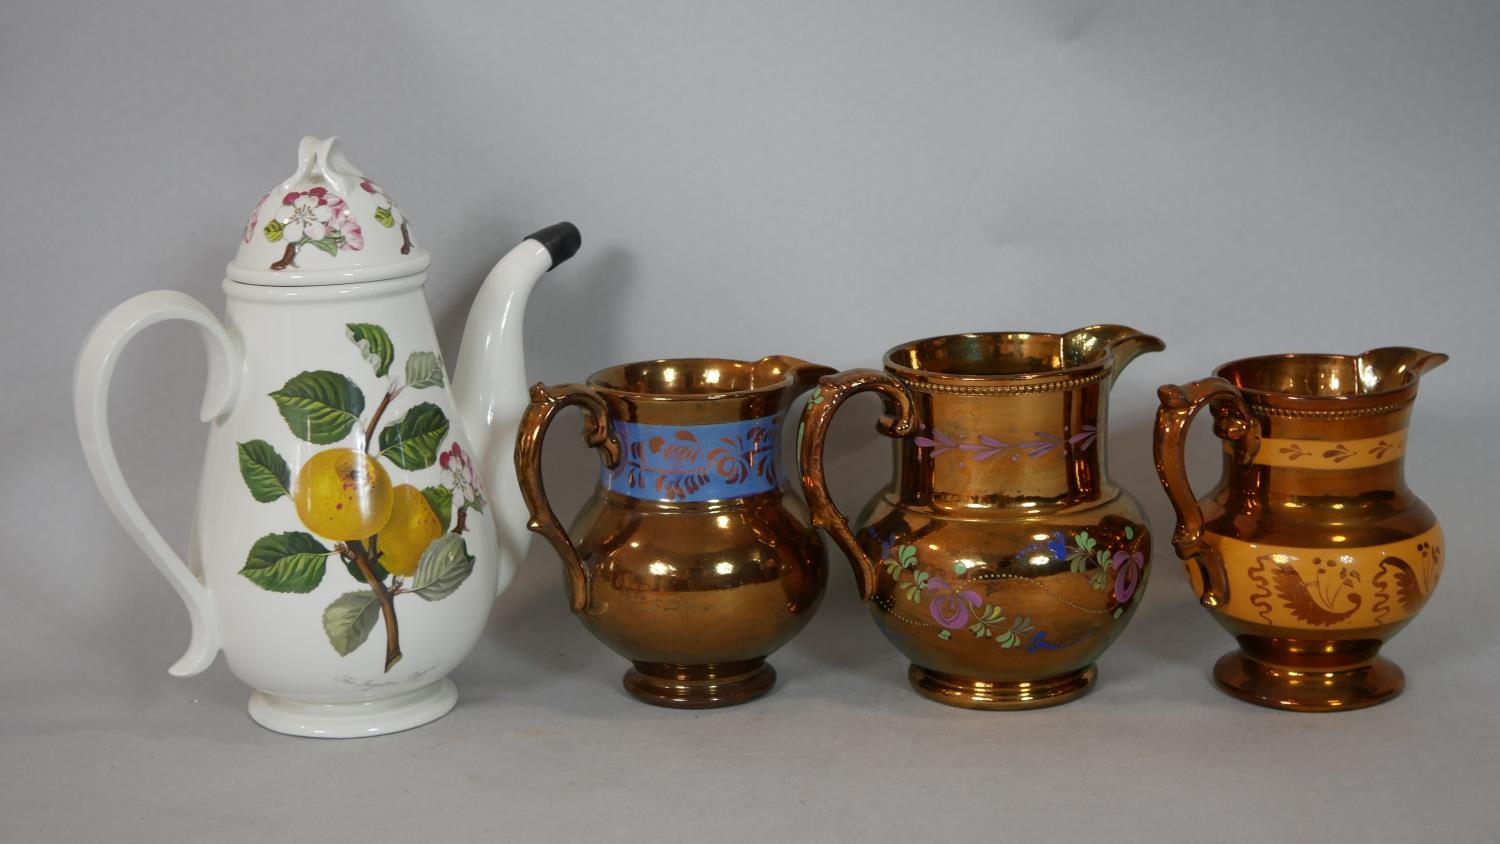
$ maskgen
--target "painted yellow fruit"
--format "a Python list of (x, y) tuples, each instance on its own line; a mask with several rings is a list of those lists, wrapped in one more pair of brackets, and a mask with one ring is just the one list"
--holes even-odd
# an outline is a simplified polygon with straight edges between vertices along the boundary
[(374, 535), (383, 528), (391, 516), (394, 496), (389, 476), (376, 460), (360, 451), (344, 448), (323, 450), (311, 457), (299, 471), (293, 494), (298, 515), (307, 528), (320, 536), (337, 541), (361, 540)]
[(378, 535), (378, 546), (382, 566), (392, 574), (406, 577), (414, 574), (422, 554), (431, 543), (442, 535), (444, 527), (425, 496), (413, 485), (396, 486), (393, 494), (394, 502), (390, 517)]

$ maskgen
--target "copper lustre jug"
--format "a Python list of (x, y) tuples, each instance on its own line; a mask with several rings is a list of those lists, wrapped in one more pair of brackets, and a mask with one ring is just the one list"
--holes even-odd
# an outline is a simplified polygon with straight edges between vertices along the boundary
[[(1240, 648), (1219, 659), (1213, 672), (1216, 683), (1229, 694), (1252, 703), (1289, 710), (1328, 711), (1376, 705), (1402, 691), (1403, 671), (1377, 653), (1382, 644), (1405, 626), (1427, 601), (1443, 567), (1443, 536), (1435, 516), (1405, 484), (1404, 467), (1408, 428), (1420, 374), (1445, 362), (1448, 356), (1405, 347), (1386, 347), (1355, 355), (1295, 354), (1250, 358), (1224, 364), (1210, 377), (1186, 385), (1161, 387), (1154, 447), (1158, 473), (1178, 517), (1173, 542), (1201, 602), (1237, 640)], [(1207, 406), (1225, 451), (1220, 483), (1201, 500), (1194, 500), (1185, 466), (1184, 439), (1193, 416)]]
[[(647, 703), (680, 708), (706, 708), (746, 702), (770, 690), (777, 674), (764, 659), (803, 628), (820, 602), (827, 580), (826, 558), (805, 506), (779, 471), (783, 419), (793, 400), (834, 370), (789, 357), (773, 356), (754, 361), (681, 359), (624, 364), (593, 374), (585, 385), (535, 386), (514, 452), (523, 495), (533, 517), (529, 527), (547, 538), (562, 558), (573, 611), (596, 637), (634, 664), (623, 679), (628, 692)], [(565, 531), (548, 502), (541, 473), (541, 447), (548, 426), (558, 410), (577, 404), (585, 415), (585, 442), (599, 450), (602, 466), (594, 492), (569, 531)]]
[[(863, 599), (886, 637), (910, 660), (909, 680), (919, 693), (938, 702), (975, 709), (1023, 709), (1064, 703), (1088, 691), (1096, 677), (1095, 661), (1124, 628), (1138, 604), (1146, 580), (1150, 548), (1149, 531), (1140, 506), (1106, 474), (1105, 427), (1109, 386), (1136, 355), (1165, 348), (1161, 340), (1124, 326), (1096, 325), (1061, 334), (991, 333), (944, 336), (898, 345), (885, 356), (885, 371), (853, 370), (823, 379), (805, 409), (800, 450), (804, 485), (815, 524), (829, 533), (852, 561)], [(851, 527), (828, 496), (823, 463), (825, 433), (839, 406), (852, 395), (873, 389), (884, 397), (888, 413), (877, 430), (895, 439), (895, 476)]]

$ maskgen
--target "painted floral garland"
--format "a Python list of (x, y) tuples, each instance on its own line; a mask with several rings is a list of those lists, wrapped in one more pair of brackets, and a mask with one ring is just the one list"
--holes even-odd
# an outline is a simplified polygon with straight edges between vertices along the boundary
[[(1057, 647), (1046, 641), (1046, 634), (1029, 616), (1007, 616), (1002, 606), (987, 602), (977, 591), (920, 569), (916, 544), (899, 542), (895, 536), (881, 542), (881, 562), (895, 583), (897, 592), (911, 604), (924, 605), (927, 614), (941, 629), (937, 638), (948, 641), (956, 630), (966, 629), (977, 638), (991, 639), (1004, 649), (1027, 645), (1029, 652)], [(1093, 589), (1107, 593), (1108, 611), (1118, 619), (1136, 596), (1145, 573), (1146, 559), (1143, 551), (1123, 549), (1112, 553), (1085, 529), (1069, 535), (1060, 529), (1044, 542), (1022, 548), (1018, 555), (1024, 557), (1044, 553), (1056, 560), (1069, 562), (1072, 572), (1086, 575)], [(1126, 524), (1121, 532), (1125, 540), (1133, 543), (1137, 536), (1136, 528)], [(961, 562), (954, 565), (954, 576), (965, 576), (970, 568)]]

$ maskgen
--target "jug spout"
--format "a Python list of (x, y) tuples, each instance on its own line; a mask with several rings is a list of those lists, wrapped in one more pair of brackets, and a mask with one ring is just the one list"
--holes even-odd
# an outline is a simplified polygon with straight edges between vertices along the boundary
[(1417, 380), (1420, 375), (1445, 363), (1449, 355), (1415, 348), (1393, 346), (1369, 350), (1359, 355), (1359, 379), (1364, 386), (1371, 389), (1379, 389), (1385, 386), (1393, 386)]
[(482, 477), (490, 498), (503, 560), (499, 588), (504, 589), (529, 545), (528, 513), (519, 495), (511, 451), (521, 417), (528, 404), (522, 325), (528, 294), (543, 274), (572, 257), (581, 246), (581, 233), (572, 223), (562, 222), (537, 231), (507, 253), (488, 274), (469, 312), (453, 377), (453, 390), (465, 432), (477, 453)]
[(1124, 325), (1100, 324), (1077, 329), (1065, 335), (1065, 347), (1069, 356), (1079, 362), (1090, 359), (1107, 351), (1112, 355), (1113, 362), (1111, 377), (1117, 377), (1129, 363), (1141, 354), (1163, 351), (1166, 346), (1161, 339)]
[(753, 382), (758, 385), (772, 383), (787, 377), (791, 378), (795, 386), (794, 395), (799, 395), (815, 386), (821, 377), (837, 373), (835, 369), (794, 357), (782, 355), (771, 355), (757, 360), (754, 365)]

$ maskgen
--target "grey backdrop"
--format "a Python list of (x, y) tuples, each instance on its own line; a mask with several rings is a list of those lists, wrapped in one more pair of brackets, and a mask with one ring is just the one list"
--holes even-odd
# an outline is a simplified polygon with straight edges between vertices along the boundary
[[(0, 276), (4, 278), (0, 635), (0, 836), (8, 840), (461, 840), (558, 840), (586, 835), (618, 840), (1152, 840), (1493, 841), (1500, 748), (1495, 510), (1495, 273), (1500, 264), (1500, 3), (849, 3), (6, 3), (0, 15)], [(735, 710), (691, 714), (638, 706), (617, 687), (623, 664), (568, 617), (555, 556), (538, 543), (475, 653), (455, 675), (463, 697), (447, 719), (401, 736), (345, 743), (293, 740), (258, 729), (243, 713), (247, 691), (222, 666), (187, 681), (165, 674), (187, 640), (185, 612), (102, 506), (78, 453), (68, 390), (74, 353), (93, 320), (123, 298), (158, 286), (188, 291), (221, 311), (220, 277), (254, 198), (290, 173), (302, 134), (341, 134), (352, 159), (397, 195), (434, 258), (428, 293), (450, 361), (472, 292), (491, 262), (535, 227), (570, 218), (584, 231), (584, 251), (537, 289), (525, 329), (532, 378), (571, 381), (612, 362), (669, 355), (793, 353), (842, 367), (872, 365), (899, 340), (965, 329), (1059, 330), (1109, 320), (1159, 333), (1170, 347), (1133, 365), (1114, 391), (1111, 469), (1147, 506), (1159, 540), (1146, 605), (1103, 663), (1096, 692), (1059, 710), (977, 714), (929, 704), (906, 690), (901, 660), (869, 623), (840, 556), (821, 615), (775, 659), (782, 683), (771, 697)], [(1408, 669), (1408, 692), (1373, 711), (1298, 717), (1239, 704), (1209, 687), (1207, 668), (1232, 642), (1194, 602), (1165, 539), (1173, 523), (1149, 464), (1154, 389), (1244, 354), (1360, 349), (1415, 344), (1454, 356), (1421, 387), (1408, 477), (1447, 525), (1449, 569), (1428, 610), (1386, 651)], [(205, 369), (194, 333), (176, 326), (140, 337), (120, 365), (111, 408), (128, 478), (171, 540), (184, 543), (205, 430), (194, 419)], [(853, 406), (834, 432), (835, 491), (851, 510), (883, 481), (889, 460), (870, 399)], [(568, 421), (546, 452), (560, 510), (580, 503), (593, 470)], [(1196, 433), (1197, 483), (1212, 481), (1214, 443)]]

